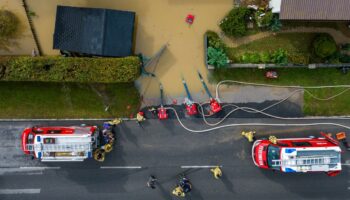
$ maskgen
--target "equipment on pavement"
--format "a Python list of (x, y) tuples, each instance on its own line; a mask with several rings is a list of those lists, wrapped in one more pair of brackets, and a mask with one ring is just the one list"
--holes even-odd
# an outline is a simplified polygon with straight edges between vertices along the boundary
[(219, 179), (222, 175), (222, 171), (219, 166), (216, 167), (209, 170), (213, 173), (214, 178)]
[(203, 78), (199, 71), (198, 74), (198, 75), (203, 86), (206, 92), (209, 97), (209, 101), (210, 107), (211, 112), (216, 113), (220, 112), (222, 109), (222, 108), (218, 100), (213, 97), (210, 92), (204, 80), (203, 79)]
[(350, 146), (348, 142), (347, 143), (346, 134), (345, 132), (339, 132), (341, 133), (337, 133), (336, 135), (337, 141), (338, 139), (341, 143), (342, 141), (343, 146), (348, 150), (350, 150)]
[(187, 96), (187, 98), (185, 98), (185, 102), (184, 102), (186, 110), (188, 115), (192, 116), (193, 115), (197, 115), (198, 113), (197, 106), (194, 102), (188, 88), (186, 81), (182, 77), (182, 82), (184, 86)]
[(325, 134), (321, 133), (323, 137), (315, 138), (299, 138), (277, 139), (276, 137), (268, 139), (256, 140), (253, 145), (252, 150), (252, 156), (254, 164), (260, 168), (269, 169), (285, 172), (325, 172), (330, 176), (334, 176), (340, 173), (341, 169), (341, 150), (337, 141)]
[(186, 177), (182, 177), (179, 182), (180, 183), (176, 185), (176, 186), (172, 192), (175, 196), (181, 197), (185, 197), (187, 192), (188, 194), (192, 189), (192, 185), (190, 181)]
[(163, 88), (162, 84), (160, 82), (160, 96), (161, 104), (159, 108), (158, 109), (158, 119), (163, 120), (168, 119), (168, 114), (166, 109), (164, 108), (163, 103), (164, 99)]
[(255, 141), (255, 136), (253, 135), (257, 132), (253, 131), (248, 131), (246, 132), (244, 131), (240, 134), (243, 136), (251, 143)]

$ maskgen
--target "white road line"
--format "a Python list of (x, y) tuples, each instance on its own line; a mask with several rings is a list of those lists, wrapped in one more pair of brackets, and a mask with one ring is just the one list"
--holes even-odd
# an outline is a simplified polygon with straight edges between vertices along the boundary
[(104, 169), (140, 169), (143, 167), (139, 166), (102, 166), (99, 168)]
[(0, 194), (37, 194), (41, 192), (41, 189), (0, 189)]
[[(216, 165), (210, 165), (206, 166), (182, 166), (180, 167), (184, 169), (189, 168), (213, 168), (218, 166)], [(219, 165), (219, 167), (222, 167), (222, 165)]]
[(345, 166), (350, 166), (350, 164), (341, 163), (343, 164), (340, 165)]
[(61, 168), (59, 167), (18, 167), (21, 169), (36, 170), (43, 170), (50, 169), (57, 170)]

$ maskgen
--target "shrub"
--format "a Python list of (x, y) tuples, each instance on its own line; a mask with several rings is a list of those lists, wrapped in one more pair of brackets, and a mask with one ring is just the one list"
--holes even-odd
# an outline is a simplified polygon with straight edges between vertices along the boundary
[(330, 56), (336, 52), (337, 50), (336, 44), (334, 40), (331, 36), (327, 35), (319, 35), (321, 36), (317, 36), (313, 42), (313, 48), (315, 55), (321, 58), (326, 58)]
[(260, 55), (260, 61), (263, 63), (267, 63), (271, 62), (271, 57), (269, 52), (261, 52)]
[(350, 63), (350, 56), (345, 54), (343, 54), (340, 58), (340, 62), (345, 63)]
[(350, 51), (350, 43), (346, 43), (342, 45), (341, 44), (341, 49), (346, 51)]
[(226, 47), (226, 46), (222, 41), (216, 32), (212, 31), (207, 31), (206, 34), (207, 34), (208, 42), (208, 47), (212, 47), (216, 49), (225, 49)]
[(0, 38), (3, 39), (8, 39), (14, 37), (18, 30), (19, 26), (19, 21), (16, 15), (9, 11), (0, 9)]
[(290, 54), (292, 55), (288, 55), (288, 59), (291, 63), (298, 64), (307, 65), (309, 64), (309, 60), (310, 60), (309, 56), (304, 54)]
[(260, 61), (260, 57), (259, 53), (244, 53), (241, 58), (241, 61), (244, 63), (259, 63)]
[(227, 66), (228, 57), (222, 49), (216, 49), (212, 47), (209, 47), (208, 50), (208, 64), (215, 66), (217, 68), (223, 68), (223, 67)]
[(280, 31), (282, 27), (282, 25), (279, 19), (279, 16), (277, 15), (273, 15), (273, 17), (270, 24), (271, 31), (276, 32)]
[(11, 57), (8, 59), (0, 59), (0, 66), (5, 66), (5, 73), (0, 79), (0, 80), (11, 81), (41, 81), (64, 82), (99, 82), (104, 83), (127, 82), (133, 81), (140, 75), (140, 60), (136, 57), (114, 58), (77, 58), (69, 57), (71, 58), (59, 57), (21, 57)]
[(240, 37), (246, 35), (247, 31), (247, 25), (246, 20), (250, 14), (250, 10), (248, 8), (244, 7), (237, 7), (232, 9), (226, 17), (221, 21), (220, 26), (221, 30), (227, 35), (229, 36)]
[(272, 62), (278, 64), (287, 64), (288, 62), (287, 52), (286, 51), (282, 49), (277, 49), (279, 50), (274, 51), (271, 56), (272, 58)]

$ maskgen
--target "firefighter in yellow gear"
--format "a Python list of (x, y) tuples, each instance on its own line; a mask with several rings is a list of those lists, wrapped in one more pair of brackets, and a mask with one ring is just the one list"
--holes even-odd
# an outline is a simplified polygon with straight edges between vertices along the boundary
[(144, 113), (140, 111), (140, 112), (137, 113), (136, 118), (137, 122), (139, 123), (146, 120), (145, 116), (144, 118)]
[(216, 179), (219, 179), (222, 175), (222, 171), (219, 166), (216, 167), (209, 170), (213, 173), (213, 174)]
[(269, 141), (273, 144), (277, 144), (277, 137), (275, 136), (269, 136)]
[(113, 125), (117, 125), (121, 123), (122, 121), (122, 119), (120, 118), (115, 118), (114, 120), (108, 121), (108, 124)]
[(109, 144), (104, 145), (104, 149), (106, 153), (108, 153), (112, 151), (113, 149), (113, 147), (111, 143), (107, 143)]
[(251, 143), (254, 142), (255, 138), (254, 134), (257, 132), (253, 131), (248, 131), (246, 132), (244, 131), (240, 134), (243, 136)]
[(176, 196), (181, 197), (185, 197), (185, 194), (182, 187), (178, 185), (177, 186), (172, 192), (172, 194), (174, 194)]
[(94, 155), (93, 156), (96, 161), (103, 162), (105, 159), (105, 151), (102, 149), (97, 149), (94, 151)]

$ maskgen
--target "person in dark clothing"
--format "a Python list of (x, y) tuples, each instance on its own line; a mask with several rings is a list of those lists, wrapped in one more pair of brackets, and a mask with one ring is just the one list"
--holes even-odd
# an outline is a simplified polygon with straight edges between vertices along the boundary
[(155, 176), (151, 175), (149, 178), (148, 183), (147, 181), (147, 186), (153, 189), (157, 188), (155, 186), (157, 179), (156, 180)]

